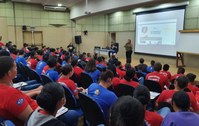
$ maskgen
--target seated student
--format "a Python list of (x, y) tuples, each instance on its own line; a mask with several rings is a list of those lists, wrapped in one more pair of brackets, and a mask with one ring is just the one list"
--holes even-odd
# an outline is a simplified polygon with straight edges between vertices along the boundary
[(87, 53), (86, 56), (85, 61), (87, 61), (88, 62), (91, 58), (91, 54), (89, 53)]
[(96, 67), (101, 69), (104, 70), (106, 69), (106, 66), (104, 66), (103, 61), (101, 56), (97, 58), (98, 64), (97, 63)]
[(63, 66), (67, 64), (71, 64), (71, 56), (65, 56), (64, 60), (62, 61), (62, 65), (60, 66)]
[(147, 88), (144, 86), (141, 86), (137, 87), (134, 91), (134, 97), (142, 103), (145, 109), (145, 120), (147, 123), (148, 124), (151, 126), (160, 126), (163, 120), (163, 119), (158, 113), (154, 112), (153, 112), (146, 110), (147, 104), (149, 103), (150, 99), (150, 93), (148, 89), (149, 88)]
[(31, 69), (35, 70), (36, 68), (36, 64), (37, 66), (38, 60), (36, 59), (37, 57), (37, 53), (35, 51), (31, 51), (30, 53), (30, 57), (27, 61), (28, 64), (27, 64)]
[(144, 126), (144, 108), (142, 104), (136, 99), (131, 96), (122, 96), (117, 100), (115, 104), (114, 103), (110, 110), (110, 122), (111, 126)]
[(155, 61), (153, 60), (152, 59), (150, 63), (151, 65), (152, 66), (147, 66), (147, 72), (149, 73), (154, 72), (154, 67)]
[(190, 99), (188, 95), (183, 91), (179, 91), (175, 93), (172, 98), (172, 104), (175, 111), (175, 112), (170, 113), (165, 117), (163, 121), (162, 126), (198, 126), (199, 124), (199, 115), (195, 113), (189, 111), (190, 105)]
[(39, 125), (46, 126), (65, 126), (65, 124), (59, 120), (55, 118), (57, 112), (65, 103), (65, 95), (64, 90), (61, 85), (60, 85), (56, 83), (49, 83), (44, 86), (41, 92), (37, 97), (37, 102), (38, 104), (41, 108), (36, 109), (31, 115), (28, 119), (26, 123), (26, 126), (41, 126)]
[(116, 70), (117, 74), (121, 80), (122, 78), (123, 80), (124, 75), (125, 77), (126, 72), (122, 70), (122, 66), (121, 61), (117, 61), (115, 64), (116, 66)]
[(171, 81), (173, 81), (179, 77), (180, 76), (185, 76), (184, 73), (185, 73), (185, 69), (183, 67), (179, 67), (177, 71), (177, 74), (175, 74), (171, 77)]
[(77, 59), (72, 59), (71, 64), (73, 68), (75, 76), (76, 74), (79, 79), (81, 74), (84, 70), (83, 69), (78, 66), (77, 67), (78, 61)]
[(97, 83), (101, 72), (96, 68), (96, 64), (94, 59), (90, 59), (87, 63), (85, 69), (85, 73), (89, 74), (91, 77), (94, 83)]
[(0, 50), (0, 56), (10, 56), (10, 53), (4, 49)]
[(195, 96), (196, 94), (196, 92), (199, 91), (199, 88), (195, 86), (194, 82), (195, 84), (195, 81), (196, 75), (192, 73), (188, 73), (186, 76), (189, 80), (189, 82), (187, 87)]
[(119, 60), (114, 56), (116, 55), (112, 55), (108, 61), (109, 64), (117, 64), (115, 63)]
[(1, 104), (0, 111), (0, 117), (4, 119), (8, 119), (12, 121), (17, 126), (21, 126), (25, 122), (32, 111), (38, 107), (38, 105), (28, 96), (24, 94), (20, 91), (12, 87), (11, 86), (12, 80), (16, 75), (17, 73), (16, 64), (12, 58), (7, 56), (4, 56), (0, 57), (0, 97)]
[(164, 76), (159, 73), (162, 68), (162, 67), (161, 63), (157, 62), (156, 64), (155, 62), (154, 68), (154, 72), (147, 74), (146, 78), (144, 79), (149, 80), (150, 80), (158, 82), (162, 88), (162, 90), (164, 90), (164, 86), (166, 85), (168, 89), (170, 85), (168, 79)]
[(111, 83), (114, 76), (112, 72), (108, 70), (105, 70), (107, 71), (101, 73), (100, 78), (99, 84), (97, 83), (92, 83), (88, 88), (88, 95), (92, 97), (101, 107), (105, 115), (105, 118), (108, 122), (109, 116), (109, 110), (111, 106), (112, 105), (116, 102), (117, 98), (117, 97), (113, 92), (108, 90), (107, 88), (112, 85), (111, 84)]
[(59, 75), (57, 71), (55, 69), (57, 62), (55, 57), (50, 57), (47, 62), (48, 66), (49, 66), (49, 70), (46, 71), (45, 75), (49, 76), (53, 81), (57, 81), (59, 77)]
[(141, 63), (136, 66), (135, 67), (137, 71), (139, 67), (140, 68), (141, 66), (141, 70), (144, 72), (148, 71), (147, 70), (147, 66), (148, 65), (144, 64), (144, 59), (142, 58), (140, 58), (139, 62)]
[(58, 80), (57, 82), (61, 82), (63, 83), (69, 88), (76, 98), (78, 98), (78, 91), (82, 91), (85, 90), (81, 87), (77, 87), (73, 80), (70, 79), (70, 78), (73, 74), (73, 69), (71, 65), (64, 65), (66, 66), (62, 66), (61, 69), (61, 76)]
[(24, 57), (24, 50), (20, 50), (19, 52), (19, 56), (17, 56), (16, 61), (16, 63), (22, 63), (25, 67), (27, 64), (26, 59)]
[(162, 72), (161, 70), (160, 73), (161, 74), (168, 78), (168, 80), (171, 80), (171, 73), (168, 71), (170, 66), (168, 64), (164, 64)]
[(36, 71), (40, 76), (44, 68), (47, 64), (46, 62), (48, 61), (49, 55), (50, 54), (44, 54), (42, 60), (40, 60), (37, 64), (36, 69)]
[(127, 69), (126, 73), (123, 79), (121, 81), (120, 79), (120, 84), (126, 84), (131, 86), (135, 88), (139, 86), (139, 83), (132, 80), (134, 78), (135, 74), (135, 71), (132, 67), (131, 69)]
[(83, 69), (84, 69), (86, 65), (86, 60), (85, 62), (86, 56), (82, 54), (79, 55), (78, 64), (80, 64), (81, 65)]
[[(174, 84), (175, 88), (174, 90), (165, 90), (161, 93), (156, 101), (156, 105), (157, 105), (161, 102), (167, 102), (171, 104), (172, 102), (172, 97), (174, 93), (178, 91), (182, 91), (187, 87), (188, 83), (188, 78), (184, 76), (181, 76), (177, 78)], [(192, 110), (198, 113), (199, 111), (199, 109), (197, 105), (196, 100), (193, 94), (194, 93), (188, 92), (186, 93), (189, 95), (191, 104)]]

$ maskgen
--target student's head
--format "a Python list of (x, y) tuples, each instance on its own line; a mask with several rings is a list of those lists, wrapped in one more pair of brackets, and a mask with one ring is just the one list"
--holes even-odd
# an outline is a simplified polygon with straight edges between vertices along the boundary
[(112, 107), (110, 113), (111, 126), (143, 126), (144, 124), (144, 108), (142, 104), (136, 99), (130, 96), (121, 96), (117, 101)]
[(61, 108), (65, 103), (65, 95), (63, 87), (58, 83), (54, 82), (53, 83), (49, 83), (45, 85), (41, 91), (41, 92), (37, 97), (36, 99), (39, 106), (48, 112), (52, 115), (54, 115), (60, 107)]
[(100, 81), (105, 82), (109, 84), (108, 86), (110, 86), (113, 78), (114, 76), (113, 72), (109, 70), (105, 70), (107, 71), (102, 72), (100, 76)]
[(66, 62), (70, 64), (71, 62), (71, 56), (66, 56), (64, 59)]
[(125, 66), (126, 71), (127, 69), (131, 69), (132, 68), (130, 63), (126, 63)]
[(96, 64), (95, 59), (91, 58), (87, 63), (85, 69), (86, 72), (94, 72), (96, 69)]
[(72, 67), (76, 66), (78, 64), (78, 60), (73, 58), (71, 62)]
[(19, 50), (19, 55), (24, 55), (24, 50)]
[(97, 59), (97, 60), (99, 63), (102, 62), (102, 57), (99, 56)]
[(125, 76), (124, 77), (125, 80), (130, 81), (131, 81), (131, 80), (135, 75), (135, 71), (132, 67), (131, 69), (127, 69), (126, 72)]
[(46, 62), (47, 62), (49, 58), (49, 54), (44, 54), (43, 57), (43, 61)]
[(182, 91), (179, 91), (175, 93), (174, 94), (172, 98), (172, 104), (175, 111), (188, 111), (190, 107), (190, 100), (189, 96), (186, 92)]
[(57, 63), (57, 61), (55, 57), (51, 56), (51, 58), (50, 56), (47, 62), (47, 65), (51, 68), (55, 67)]
[(139, 87), (135, 88), (134, 93), (134, 97), (138, 100), (144, 105), (148, 105), (147, 104), (150, 100), (150, 93), (148, 88), (144, 86), (137, 86)]
[(36, 56), (36, 52), (35, 51), (31, 51), (30, 54), (30, 55), (31, 58), (35, 58)]
[(175, 87), (176, 85), (179, 89), (183, 89), (187, 87), (189, 79), (188, 81), (188, 78), (185, 76), (179, 76), (176, 80), (176, 82)]
[(107, 67), (107, 69), (113, 72), (114, 76), (118, 76), (116, 70), (116, 68), (114, 64), (109, 64)]
[(168, 71), (170, 67), (168, 64), (164, 64), (163, 69), (164, 71)]
[(184, 74), (185, 73), (185, 69), (183, 67), (179, 67), (177, 73), (178, 74)]
[(155, 62), (154, 60), (151, 60), (150, 64), (152, 65), (150, 66), (154, 66)]
[(13, 79), (14, 79), (17, 74), (17, 71), (16, 64), (13, 59), (14, 58), (12, 58), (8, 56), (1, 56), (0, 59), (0, 72), (1, 70), (0, 75), (0, 79), (6, 79), (7, 82), (11, 82), (12, 80)]
[(144, 59), (142, 58), (141, 57), (139, 61), (142, 65), (144, 63)]
[(3, 56), (10, 56), (10, 53), (8, 51), (4, 50), (0, 50), (0, 57)]
[(185, 76), (188, 78), (189, 82), (194, 82), (196, 77), (196, 75), (192, 73), (189, 73)]
[(60, 70), (63, 75), (68, 75), (72, 76), (73, 74), (73, 70), (72, 66), (67, 64), (67, 65), (62, 66)]
[(121, 65), (121, 61), (118, 61), (114, 64), (118, 67), (122, 66)]
[(162, 64), (158, 62), (156, 64), (155, 62), (154, 69), (155, 71), (159, 72), (162, 68)]

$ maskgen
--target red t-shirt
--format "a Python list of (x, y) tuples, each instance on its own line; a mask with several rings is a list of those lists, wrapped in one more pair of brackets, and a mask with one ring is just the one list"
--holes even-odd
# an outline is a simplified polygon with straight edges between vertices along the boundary
[(147, 110), (145, 112), (145, 119), (150, 126), (161, 126), (161, 124), (163, 120), (163, 119), (159, 114), (155, 112), (151, 112)]
[(36, 59), (32, 58), (27, 61), (27, 62), (31, 69), (35, 70), (36, 68), (36, 66), (38, 62)]
[(2, 42), (0, 42), (0, 47), (4, 46), (6, 45)]
[(117, 92), (118, 94), (118, 86), (120, 83), (120, 79), (118, 77), (114, 77), (112, 80), (112, 85), (116, 93)]
[(79, 79), (81, 74), (84, 70), (83, 69), (77, 66), (75, 66), (73, 67), (75, 75), (77, 75), (77, 76)]
[(77, 88), (74, 82), (70, 79), (66, 77), (60, 77), (57, 82), (61, 82), (65, 84), (72, 92), (76, 97), (78, 94)]
[(160, 71), (160, 73), (161, 74), (168, 78), (168, 80), (171, 80), (171, 73), (169, 71), (165, 71), (164, 70)]
[(43, 56), (41, 55), (37, 55), (37, 57), (39, 60), (43, 60)]
[(17, 118), (26, 108), (29, 104), (34, 111), (38, 106), (37, 103), (28, 96), (24, 94), (20, 91), (12, 87), (1, 84), (0, 85), (0, 117), (2, 117), (4, 119), (8, 119), (12, 121), (18, 126), (23, 125), (23, 122)]
[(195, 95), (198, 90), (199, 92), (199, 88), (195, 86), (190, 83), (189, 82), (187, 88), (192, 91), (193, 94)]
[(43, 74), (44, 74), (51, 68), (47, 65), (43, 68), (42, 73)]
[(131, 86), (135, 88), (139, 86), (139, 83), (131, 80), (132, 81), (128, 81), (124, 79), (122, 79), (121, 81), (120, 79), (120, 84), (126, 84)]
[(163, 75), (155, 71), (154, 72), (147, 74), (146, 79), (146, 80), (150, 80), (158, 82), (162, 88), (163, 91), (164, 89), (164, 85), (165, 85), (169, 88), (170, 85), (168, 79)]
[(171, 81), (176, 79), (180, 76), (184, 76), (184, 74), (176, 74), (171, 77)]
[(126, 72), (124, 71), (123, 71), (117, 67), (116, 66), (116, 71), (120, 79), (121, 79), (125, 76)]
[[(167, 102), (171, 104), (173, 95), (176, 91), (174, 90), (164, 90), (160, 95), (156, 101), (156, 103), (163, 102)], [(185, 92), (189, 95), (191, 106), (192, 107), (194, 111), (198, 111), (199, 109), (197, 105), (196, 100), (193, 94), (194, 93), (189, 92)]]
[(11, 53), (10, 54), (10, 55), (15, 61), (17, 57), (15, 54)]

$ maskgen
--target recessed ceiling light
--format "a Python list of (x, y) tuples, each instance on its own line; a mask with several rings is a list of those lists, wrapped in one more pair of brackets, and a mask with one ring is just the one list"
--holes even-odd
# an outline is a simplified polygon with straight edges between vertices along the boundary
[(63, 5), (59, 3), (58, 5), (59, 7)]

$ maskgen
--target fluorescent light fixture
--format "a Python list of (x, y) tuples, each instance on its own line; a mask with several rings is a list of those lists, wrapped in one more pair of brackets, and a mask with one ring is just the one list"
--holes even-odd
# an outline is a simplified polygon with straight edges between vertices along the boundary
[(58, 7), (61, 7), (63, 5), (59, 3), (58, 2)]

